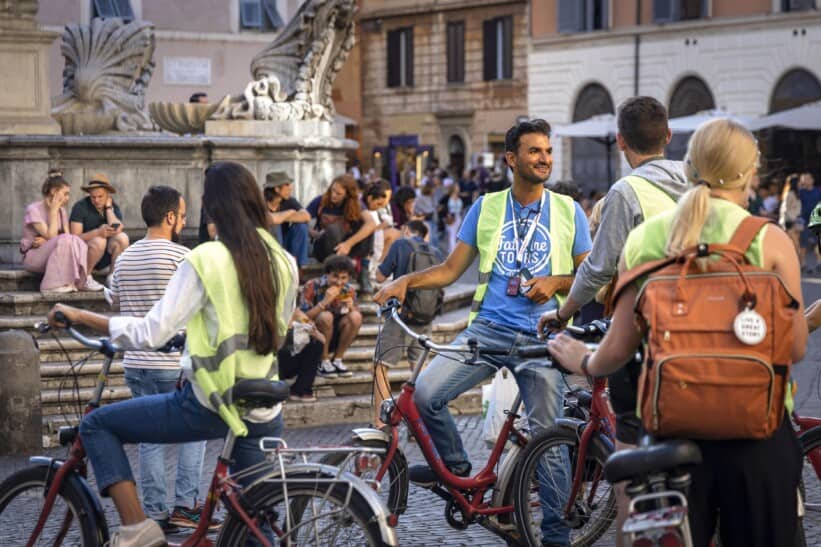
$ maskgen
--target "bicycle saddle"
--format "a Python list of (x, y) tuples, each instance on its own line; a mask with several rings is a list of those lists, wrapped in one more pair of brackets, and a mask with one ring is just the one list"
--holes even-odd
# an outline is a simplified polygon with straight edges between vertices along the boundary
[(613, 483), (653, 474), (666, 472), (681, 466), (701, 464), (702, 460), (700, 449), (695, 443), (685, 440), (670, 440), (630, 449), (619, 450), (608, 457), (604, 467), (604, 476), (608, 482)]
[(225, 397), (226, 400), (234, 403), (241, 402), (244, 406), (252, 408), (263, 407), (271, 407), (278, 403), (287, 399), (290, 393), (290, 389), (287, 383), (280, 381), (272, 381), (265, 379), (245, 379), (238, 382), (228, 391)]

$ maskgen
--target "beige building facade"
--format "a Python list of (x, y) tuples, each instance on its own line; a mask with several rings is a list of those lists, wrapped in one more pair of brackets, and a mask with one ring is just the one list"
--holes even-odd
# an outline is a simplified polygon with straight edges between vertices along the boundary
[(504, 132), (527, 112), (528, 3), (524, 0), (445, 0), (434, 3), (411, 0), (363, 0), (360, 17), (362, 80), (362, 154), (382, 175), (395, 183), (406, 182), (412, 172), (425, 167), (435, 158), (441, 167), (451, 167), (454, 174), (480, 161), (492, 162), (503, 153)]
[[(738, 116), (759, 116), (821, 99), (821, 13), (813, 0), (544, 0), (533, 3), (531, 18), (532, 45), (529, 56), (528, 111), (531, 116), (542, 116), (556, 125), (580, 121), (596, 114), (614, 113), (621, 102), (634, 95), (650, 95), (660, 100), (669, 109), (671, 117), (686, 116), (706, 109), (721, 109)], [(554, 139), (555, 157), (554, 178), (573, 179), (584, 187), (606, 189), (606, 165), (602, 160), (603, 146), (588, 139)], [(821, 172), (821, 135), (816, 132), (789, 133), (777, 131), (758, 134), (772, 169), (807, 169)], [(680, 158), (686, 147), (686, 137), (675, 139), (669, 152)], [(630, 168), (622, 161), (614, 176)], [(614, 163), (620, 161), (613, 150)]]

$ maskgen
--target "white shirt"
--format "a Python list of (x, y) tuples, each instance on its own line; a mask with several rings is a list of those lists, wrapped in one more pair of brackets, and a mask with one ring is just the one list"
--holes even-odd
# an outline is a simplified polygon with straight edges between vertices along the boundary
[[(117, 316), (110, 319), (109, 326), (111, 341), (116, 345), (124, 348), (145, 349), (161, 347), (178, 332), (184, 329), (198, 311), (203, 311), (207, 335), (212, 345), (216, 346), (218, 321), (215, 307), (208, 297), (204, 287), (195, 269), (188, 261), (184, 261), (170, 280), (163, 296), (144, 317)], [(193, 378), (193, 372), (187, 343), (180, 361), (184, 373), (191, 383), (198, 401), (203, 406), (216, 413), (216, 411)], [(280, 411), (282, 405), (277, 405), (271, 409), (255, 409), (245, 418), (256, 423), (271, 421)], [(293, 283), (287, 290), (283, 315), (287, 324), (294, 311), (297, 293), (297, 284)], [(294, 259), (288, 255), (293, 280), (298, 280), (298, 271)]]

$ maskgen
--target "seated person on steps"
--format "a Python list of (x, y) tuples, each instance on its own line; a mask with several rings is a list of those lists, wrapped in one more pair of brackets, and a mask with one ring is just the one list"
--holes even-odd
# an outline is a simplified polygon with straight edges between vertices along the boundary
[(332, 376), (349, 377), (353, 375), (343, 363), (344, 355), (358, 333), (362, 323), (362, 317), (356, 302), (356, 293), (350, 281), (355, 272), (354, 264), (347, 256), (331, 255), (324, 262), (324, 275), (306, 282), (302, 290), (300, 300), (300, 308), (310, 320), (314, 321), (318, 329), (323, 335), (325, 339), (319, 371), (320, 376)]

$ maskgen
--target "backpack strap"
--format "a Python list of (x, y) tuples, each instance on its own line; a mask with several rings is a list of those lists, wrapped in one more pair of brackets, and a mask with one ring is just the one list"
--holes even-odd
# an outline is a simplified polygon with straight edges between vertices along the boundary
[(770, 219), (753, 215), (749, 215), (741, 222), (728, 243), (730, 247), (740, 250), (744, 255), (763, 227), (772, 222)]
[(673, 263), (679, 260), (680, 256), (673, 256), (647, 262), (633, 268), (618, 275), (617, 282), (615, 288), (612, 292), (610, 303), (610, 309), (615, 310), (616, 303), (624, 289), (642, 277), (648, 275)]

